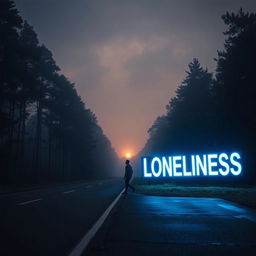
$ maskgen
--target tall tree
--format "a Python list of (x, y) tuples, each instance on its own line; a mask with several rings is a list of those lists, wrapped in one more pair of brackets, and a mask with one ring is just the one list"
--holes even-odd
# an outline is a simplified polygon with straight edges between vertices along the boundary
[(12, 0), (1, 0), (0, 5), (0, 164), (1, 168), (0, 177), (0, 182), (44, 182), (51, 179), (66, 180), (112, 175), (113, 171), (103, 171), (95, 169), (103, 166), (99, 163), (105, 163), (114, 168), (117, 157), (111, 145), (98, 124), (95, 115), (85, 105), (77, 93), (74, 85), (65, 76), (60, 74), (60, 69), (56, 64), (50, 50), (39, 42), (36, 33), (31, 25), (22, 21)]
[[(10, 157), (13, 151), (14, 129), (16, 121), (15, 110), (17, 98), (16, 95), (18, 87), (18, 63), (19, 41), (19, 36), (18, 32), (22, 25), (22, 19), (20, 17), (13, 1), (9, 0), (0, 1), (0, 124), (1, 122), (0, 129), (0, 163), (2, 167), (1, 171), (8, 169), (12, 166), (12, 160)], [(7, 172), (1, 174), (4, 180), (11, 178), (11, 173)]]
[(254, 145), (256, 141), (255, 128), (256, 130), (256, 103), (255, 99), (256, 89), (255, 62), (256, 56), (256, 13), (247, 13), (240, 9), (237, 14), (228, 12), (221, 17), (229, 28), (223, 33), (228, 37), (225, 41), (224, 50), (218, 52), (217, 65), (216, 86), (215, 84), (216, 99), (218, 106), (217, 110), (219, 117), (219, 122), (223, 125), (220, 133), (224, 134), (222, 141), (231, 148), (237, 147), (246, 154), (248, 161), (245, 161), (246, 164), (250, 162), (248, 169), (252, 169), (255, 164), (254, 156), (256, 152)]
[(244, 170), (246, 171), (244, 177), (250, 182), (255, 181), (256, 174), (255, 169), (256, 162), (255, 157), (256, 151), (255, 147), (256, 137), (256, 103), (255, 99), (256, 89), (255, 63), (256, 55), (256, 13), (245, 13), (241, 8), (236, 14), (227, 12), (222, 18), (228, 27), (227, 31), (223, 33), (227, 36), (224, 46), (224, 51), (218, 51), (216, 75), (215, 79), (212, 79), (212, 75), (205, 69), (202, 68), (196, 58), (189, 66), (189, 70), (186, 78), (176, 91), (176, 96), (172, 98), (167, 107), (167, 114), (162, 117), (157, 119), (149, 131), (150, 137), (143, 150), (143, 153), (148, 151), (153, 152), (172, 152), (203, 151), (207, 150), (216, 151), (232, 151), (237, 150), (242, 153)]
[(176, 90), (176, 96), (170, 100), (169, 104), (166, 106), (167, 110), (166, 116), (158, 117), (154, 124), (149, 131), (151, 144), (157, 146), (160, 151), (167, 151), (171, 152), (196, 150), (200, 150), (204, 147), (209, 147), (210, 142), (208, 137), (211, 129), (210, 112), (212, 100), (211, 99), (212, 75), (207, 70), (202, 68), (198, 60), (194, 59), (189, 65), (186, 78)]

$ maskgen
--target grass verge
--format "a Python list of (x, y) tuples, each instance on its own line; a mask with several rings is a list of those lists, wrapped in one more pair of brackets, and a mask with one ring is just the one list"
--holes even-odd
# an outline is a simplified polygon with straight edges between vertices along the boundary
[(215, 186), (205, 186), (199, 185), (201, 186), (189, 185), (177, 185), (173, 183), (159, 184), (152, 184), (150, 185), (146, 184), (142, 184), (139, 182), (135, 182), (136, 189), (138, 193), (150, 195), (163, 196), (186, 197), (215, 197), (224, 199), (232, 201), (236, 203), (244, 205), (248, 207), (256, 209), (256, 187), (237, 187)]

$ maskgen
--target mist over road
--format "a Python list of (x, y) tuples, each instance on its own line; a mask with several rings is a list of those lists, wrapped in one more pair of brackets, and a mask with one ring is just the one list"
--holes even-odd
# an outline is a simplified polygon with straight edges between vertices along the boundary
[(123, 181), (120, 179), (110, 179), (108, 180), (100, 180), (76, 184), (48, 188), (18, 193), (0, 195), (0, 224), (1, 230), (0, 241), (0, 255), (67, 255), (97, 220), (108, 206), (120, 192), (123, 186)]

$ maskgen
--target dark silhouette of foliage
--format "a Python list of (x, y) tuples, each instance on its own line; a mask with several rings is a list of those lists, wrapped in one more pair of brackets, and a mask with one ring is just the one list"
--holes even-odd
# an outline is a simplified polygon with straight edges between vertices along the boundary
[(224, 51), (218, 51), (216, 81), (214, 89), (215, 93), (215, 100), (217, 105), (216, 109), (218, 120), (222, 126), (220, 133), (224, 134), (218, 144), (223, 145), (224, 142), (230, 149), (238, 148), (243, 152), (245, 157), (244, 162), (248, 171), (248, 176), (255, 180), (255, 147), (256, 137), (255, 133), (256, 125), (256, 103), (255, 99), (256, 89), (255, 63), (256, 55), (256, 13), (245, 13), (241, 8), (237, 14), (227, 12), (222, 18), (229, 29), (223, 34), (227, 35)]
[(227, 12), (222, 18), (228, 28), (224, 33), (227, 37), (225, 42), (223, 51), (218, 51), (216, 74), (215, 79), (207, 70), (202, 68), (196, 58), (190, 63), (186, 78), (178, 88), (176, 92), (176, 96), (172, 98), (167, 106), (167, 113), (161, 117), (158, 117), (153, 125), (149, 130), (149, 138), (141, 154), (164, 153), (190, 153), (230, 151), (238, 150), (242, 153), (245, 172), (245, 179), (250, 182), (255, 182), (255, 157), (256, 152), (255, 148), (256, 136), (256, 103), (255, 99), (256, 91), (255, 61), (256, 57), (256, 13), (245, 13), (241, 8), (236, 14)]
[(203, 146), (209, 145), (207, 140), (210, 128), (210, 112), (209, 114), (211, 100), (210, 93), (212, 85), (212, 74), (201, 67), (197, 59), (194, 59), (189, 65), (189, 71), (187, 71), (187, 77), (177, 89), (175, 97), (171, 99), (169, 103), (166, 107), (167, 111), (166, 115), (157, 118), (154, 124), (149, 131), (150, 137), (148, 143), (159, 153), (164, 152), (168, 152), (172, 153), (188, 151), (197, 149), (198, 151)]
[(86, 107), (77, 93), (75, 87), (60, 71), (53, 58), (51, 51), (39, 43), (37, 35), (31, 26), (20, 17), (13, 1), (9, 0), (0, 0), (0, 7), (0, 175), (1, 183), (27, 182), (44, 182), (52, 180), (70, 180), (74, 179), (106, 177), (113, 176), (117, 161), (117, 156), (109, 141), (98, 124), (95, 115)]

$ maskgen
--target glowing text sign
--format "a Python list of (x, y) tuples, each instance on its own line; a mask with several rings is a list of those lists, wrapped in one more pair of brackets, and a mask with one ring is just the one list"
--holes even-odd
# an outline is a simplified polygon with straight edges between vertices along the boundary
[(162, 156), (148, 157), (146, 156), (142, 157), (142, 168), (144, 177), (176, 177), (187, 176), (185, 177), (194, 176), (223, 176), (232, 175), (236, 176), (241, 174), (242, 170), (242, 166), (240, 162), (241, 158), (239, 153), (234, 152), (229, 154), (223, 153), (217, 154), (190, 155), (192, 156)]

